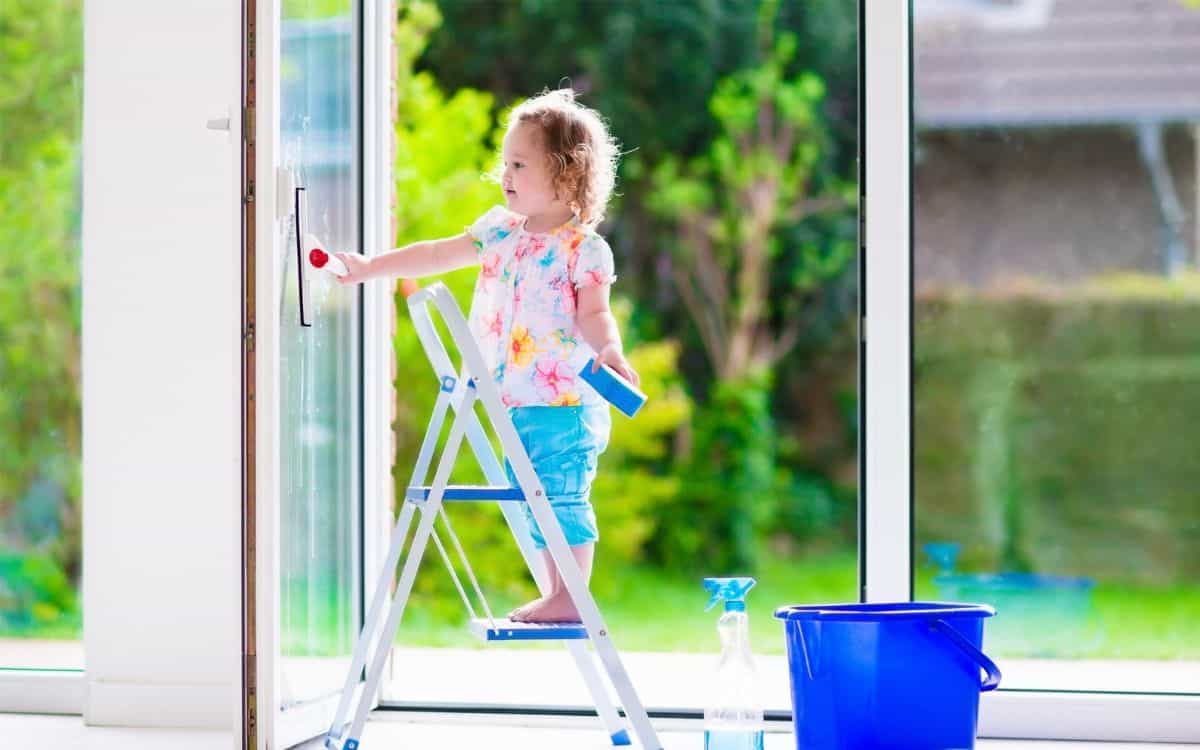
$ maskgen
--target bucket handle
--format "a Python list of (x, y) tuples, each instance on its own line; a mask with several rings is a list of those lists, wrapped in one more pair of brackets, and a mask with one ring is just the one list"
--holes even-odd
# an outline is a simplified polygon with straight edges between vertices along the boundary
[(931, 624), (931, 629), (935, 630), (946, 636), (952, 642), (979, 667), (983, 669), (987, 674), (980, 687), (981, 692), (991, 691), (997, 688), (1001, 679), (1001, 672), (997, 665), (954, 628), (943, 620), (934, 620)]

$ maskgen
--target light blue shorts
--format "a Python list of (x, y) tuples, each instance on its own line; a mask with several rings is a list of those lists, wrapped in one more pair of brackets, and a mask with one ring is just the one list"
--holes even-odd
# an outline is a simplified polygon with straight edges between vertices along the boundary
[[(596, 474), (599, 455), (607, 448), (611, 429), (611, 420), (608, 404), (600, 403), (587, 406), (530, 406), (509, 408), (509, 414), (534, 467), (570, 547), (596, 541), (599, 537), (595, 514), (589, 499), (591, 486)], [(523, 507), (536, 549), (545, 549), (546, 543), (527, 502)], [(511, 486), (518, 486), (517, 479), (506, 456), (505, 469)]]

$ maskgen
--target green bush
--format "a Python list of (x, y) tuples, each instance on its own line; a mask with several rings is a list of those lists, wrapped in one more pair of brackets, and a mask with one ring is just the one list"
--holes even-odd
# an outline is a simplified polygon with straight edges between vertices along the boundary
[[(404, 3), (395, 37), (398, 53), (396, 141), (395, 245), (457, 234), (502, 198), (497, 186), (480, 179), (492, 163), (496, 138), (492, 96), (465, 88), (447, 97), (429, 73), (412, 73), (412, 62), (421, 52), (430, 31), (441, 22), (436, 8), (427, 2)], [(438, 392), (436, 379), (410, 321), (406, 299), (398, 292), (395, 298), (398, 319), (394, 338), (396, 406), (394, 479), (397, 511), (401, 505)], [(507, 527), (494, 504), (472, 504), (468, 507), (449, 509), (452, 522), (476, 569), (485, 572), (485, 584), (496, 584), (513, 596), (519, 595), (520, 556), (508, 538)], [(457, 597), (435, 549), (429, 548), (413, 596), (435, 614), (448, 615), (457, 608)], [(476, 270), (470, 268), (420, 282), (425, 285), (440, 280), (452, 291), (465, 313), (469, 306)], [(483, 478), (468, 451), (461, 451), (452, 479), (457, 483), (479, 483)]]
[(0, 615), (8, 626), (79, 627), (74, 593), (80, 573), (80, 442), (79, 141), (83, 44), (81, 4), (77, 0), (55, 3), (19, 0), (0, 6), (0, 121), (5, 135), (0, 140), (0, 482), (0, 547), (5, 548)]
[(918, 536), (963, 542), (962, 566), (979, 570), (1012, 570), (1088, 576), (1104, 581), (1155, 584), (1195, 581), (1200, 572), (1200, 497), (1200, 469), (1191, 440), (1200, 412), (1200, 284), (1194, 279), (1169, 282), (1124, 276), (1096, 281), (1082, 287), (993, 299), (949, 294), (927, 296), (917, 301), (914, 373), (914, 419)]
[(770, 382), (764, 371), (739, 380), (717, 381), (709, 392), (707, 404), (698, 409), (691, 431), (693, 444), (676, 469), (687, 481), (675, 502), (656, 507), (657, 522), (665, 531), (655, 539), (651, 549), (656, 562), (667, 569), (714, 575), (753, 571), (756, 562), (758, 546), (776, 506), (776, 440), (770, 406)]
[(56, 630), (66, 627), (71, 636), (79, 624), (79, 603), (75, 585), (69, 580), (56, 559), (48, 555), (34, 553), (26, 554), (2, 553), (0, 557), (0, 626), (7, 632), (16, 634), (37, 632), (41, 636), (53, 635), (48, 630)]

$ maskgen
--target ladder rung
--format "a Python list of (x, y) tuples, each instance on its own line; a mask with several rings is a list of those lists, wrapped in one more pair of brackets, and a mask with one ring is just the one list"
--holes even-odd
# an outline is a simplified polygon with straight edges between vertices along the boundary
[[(447, 485), (443, 495), (443, 500), (448, 502), (455, 501), (525, 501), (523, 491), (518, 487)], [(431, 486), (408, 486), (405, 500), (423, 504), (428, 498), (431, 491)]]
[(491, 628), (488, 619), (478, 618), (470, 621), (470, 630), (477, 636), (486, 641), (553, 640), (575, 640), (588, 638), (586, 628), (580, 623), (535, 623), (517, 622), (507, 619), (495, 619), (495, 629)]

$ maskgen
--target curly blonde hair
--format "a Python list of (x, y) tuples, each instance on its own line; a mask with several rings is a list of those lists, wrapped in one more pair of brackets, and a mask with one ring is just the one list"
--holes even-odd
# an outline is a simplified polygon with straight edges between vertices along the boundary
[[(603, 220), (606, 207), (614, 188), (619, 149), (599, 112), (576, 102), (573, 88), (562, 88), (544, 93), (523, 102), (511, 111), (508, 126), (510, 130), (520, 124), (531, 124), (537, 126), (542, 145), (548, 156), (553, 187), (557, 194), (567, 196), (567, 204), (585, 226), (594, 227)], [(503, 167), (502, 157), (493, 176), (497, 178)]]

